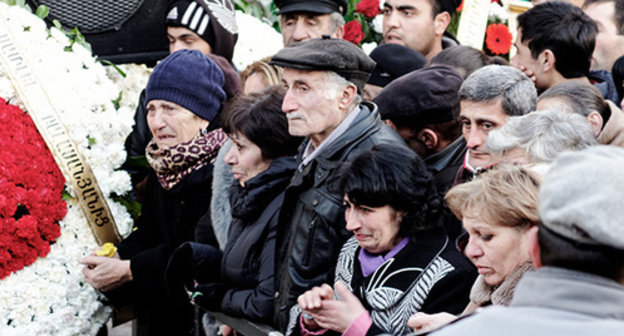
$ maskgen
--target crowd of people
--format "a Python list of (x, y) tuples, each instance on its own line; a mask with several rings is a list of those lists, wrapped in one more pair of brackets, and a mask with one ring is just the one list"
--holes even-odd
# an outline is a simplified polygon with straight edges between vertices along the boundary
[[(344, 334), (348, 336), (387, 334), (477, 335), (503, 333), (514, 335), (620, 335), (624, 333), (624, 229), (619, 216), (624, 207), (624, 115), (621, 109), (624, 86), (624, 0), (586, 0), (581, 7), (558, 1), (541, 2), (519, 16), (512, 60), (490, 57), (473, 48), (459, 45), (446, 31), (458, 0), (386, 0), (383, 4), (383, 42), (368, 55), (353, 43), (343, 40), (346, 0), (276, 0), (284, 49), (239, 71), (230, 64), (237, 37), (230, 0), (173, 0), (166, 19), (171, 54), (155, 67), (139, 102), (133, 131), (125, 142), (128, 156), (145, 156), (150, 167), (130, 167), (135, 197), (143, 204), (133, 232), (119, 244), (114, 257), (87, 256), (83, 259), (85, 279), (118, 308), (130, 304), (136, 317), (137, 335), (215, 335), (217, 321), (204, 311), (218, 312), (266, 325), (287, 335)], [(228, 325), (217, 331), (225, 336), (236, 332)]]

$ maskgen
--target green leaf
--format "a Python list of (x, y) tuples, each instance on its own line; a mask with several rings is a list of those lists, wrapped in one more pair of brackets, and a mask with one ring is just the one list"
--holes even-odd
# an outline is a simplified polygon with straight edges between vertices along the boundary
[(64, 30), (61, 23), (57, 19), (53, 19), (53, 23), (54, 27), (61, 31), (65, 31)]
[(115, 64), (107, 60), (100, 60), (101, 63), (105, 65), (111, 66), (124, 78), (127, 76), (125, 72)]
[(132, 218), (136, 220), (140, 216), (142, 207), (141, 208), (141, 203), (133, 199), (129, 193), (121, 196), (114, 194), (111, 195), (111, 198), (125, 207), (128, 211)]
[(40, 18), (40, 19), (44, 19), (48, 16), (49, 12), (49, 7), (44, 5), (39, 5), (37, 8), (36, 12), (36, 16)]
[(127, 157), (126, 161), (123, 166), (130, 167), (144, 167), (149, 168), (150, 166), (145, 156), (141, 155), (142, 156), (131, 156)]
[(112, 102), (116, 110), (117, 108), (117, 111), (120, 107), (120, 103), (123, 96), (123, 92), (121, 91), (120, 90), (118, 97), (114, 100), (112, 100)]
[(62, 192), (62, 200), (67, 201), (73, 199), (74, 199), (74, 196), (73, 198), (65, 188)]

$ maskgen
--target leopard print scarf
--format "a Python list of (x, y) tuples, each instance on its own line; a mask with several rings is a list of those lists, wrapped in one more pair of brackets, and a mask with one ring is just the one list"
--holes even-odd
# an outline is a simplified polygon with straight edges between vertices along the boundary
[(188, 142), (161, 149), (157, 147), (154, 138), (149, 142), (146, 149), (146, 158), (151, 167), (155, 170), (159, 183), (164, 189), (169, 190), (179, 183), (183, 178), (192, 172), (214, 162), (219, 150), (227, 138), (226, 134), (220, 128), (209, 132), (203, 131), (197, 136)]

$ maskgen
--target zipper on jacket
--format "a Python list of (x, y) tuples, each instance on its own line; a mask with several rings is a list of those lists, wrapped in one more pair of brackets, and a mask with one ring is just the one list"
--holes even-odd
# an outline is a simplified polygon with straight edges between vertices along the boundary
[(312, 252), (312, 245), (314, 240), (314, 236), (316, 228), (316, 224), (317, 218), (315, 218), (310, 222), (309, 226), (308, 239), (307, 238), (306, 253), (303, 262), (304, 266), (309, 266)]

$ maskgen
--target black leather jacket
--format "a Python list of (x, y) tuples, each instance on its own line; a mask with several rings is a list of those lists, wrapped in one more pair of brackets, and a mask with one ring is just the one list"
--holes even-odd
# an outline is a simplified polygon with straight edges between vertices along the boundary
[[(306, 290), (323, 283), (331, 283), (338, 255), (343, 244), (352, 235), (345, 227), (343, 197), (330, 189), (331, 179), (343, 162), (348, 161), (377, 144), (388, 143), (399, 143), (405, 145), (402, 139), (391, 129), (382, 122), (377, 111), (377, 107), (372, 102), (360, 103), (361, 110), (346, 132), (339, 136), (302, 170), (297, 170), (286, 192), (278, 226), (276, 250), (276, 297), (274, 318), (276, 327), (283, 331), (288, 320), (289, 309), (295, 303), (298, 296)], [(307, 146), (309, 139), (303, 142), (297, 162), (301, 163), (303, 150)]]

